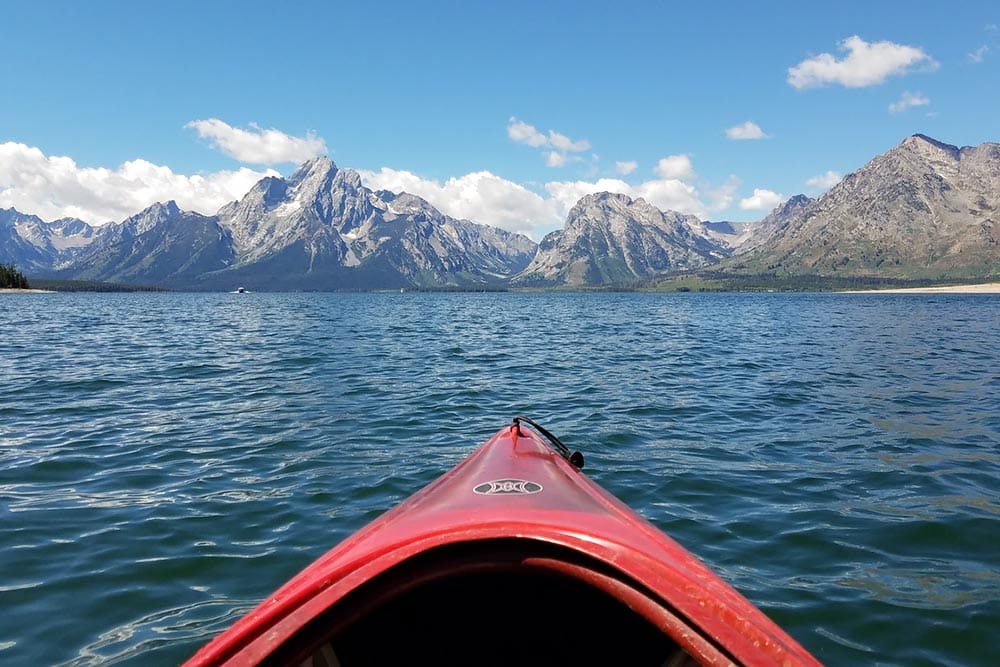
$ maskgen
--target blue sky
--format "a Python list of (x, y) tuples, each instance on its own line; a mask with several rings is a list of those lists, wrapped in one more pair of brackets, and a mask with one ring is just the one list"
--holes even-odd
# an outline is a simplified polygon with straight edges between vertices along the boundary
[(1000, 2), (799, 2), (379, 2), (57, 2), (13, 0), (0, 6), (3, 102), (0, 106), (0, 204), (49, 219), (71, 214), (96, 223), (121, 219), (156, 200), (175, 198), (182, 207), (210, 214), (266, 173), (290, 174), (301, 160), (325, 153), (340, 166), (360, 170), (370, 186), (414, 191), (450, 214), (525, 232), (536, 238), (562, 224), (569, 206), (589, 190), (616, 189), (709, 220), (757, 220), (783, 198), (802, 192), (816, 196), (841, 177), (918, 131), (957, 146), (1000, 140)]

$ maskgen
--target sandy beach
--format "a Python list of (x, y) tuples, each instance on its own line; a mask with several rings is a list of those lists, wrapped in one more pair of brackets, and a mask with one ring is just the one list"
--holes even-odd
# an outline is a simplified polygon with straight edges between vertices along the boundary
[(980, 293), (1000, 293), (1000, 282), (992, 282), (982, 284), (928, 287), (872, 290), (864, 290), (848, 291), (844, 293), (926, 293), (930, 294), (937, 293), (975, 294)]

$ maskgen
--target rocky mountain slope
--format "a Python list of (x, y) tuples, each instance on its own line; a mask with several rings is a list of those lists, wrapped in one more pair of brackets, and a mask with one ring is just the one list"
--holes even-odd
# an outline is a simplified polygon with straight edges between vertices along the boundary
[(12, 263), (28, 274), (47, 270), (69, 261), (92, 242), (95, 229), (82, 220), (66, 218), (47, 223), (36, 216), (23, 214), (14, 209), (0, 209), (0, 263)]
[(1000, 144), (986, 143), (976, 147), (959, 148), (916, 134), (883, 155), (878, 156), (815, 201), (803, 202), (793, 210), (775, 216), (764, 242), (747, 245), (747, 253), (726, 263), (731, 270), (748, 273), (807, 274), (834, 276), (869, 276), (911, 278), (982, 278), (1000, 276)]
[(235, 258), (228, 232), (220, 226), (215, 217), (180, 210), (174, 201), (156, 204), (122, 222), (105, 225), (96, 230), (93, 242), (84, 248), (56, 273), (56, 277), (119, 283), (184, 287), (196, 284), (199, 276), (227, 268)]
[(94, 227), (73, 218), (47, 222), (11, 209), (0, 209), (0, 263), (12, 263), (31, 277), (57, 277), (159, 285), (183, 289), (324, 290), (416, 287), (549, 286), (635, 285), (663, 274), (717, 265), (725, 273), (903, 278), (996, 278), (1000, 274), (1000, 143), (960, 148), (916, 134), (848, 176), (816, 201), (802, 195), (789, 199), (758, 223), (711, 222), (654, 207), (643, 200), (604, 192), (583, 197), (570, 212), (563, 228), (546, 236), (539, 245), (519, 234), (446, 216), (418, 196), (366, 189), (358, 173), (319, 157), (304, 164), (289, 178), (263, 178), (243, 197), (210, 216), (181, 211), (173, 202), (158, 204), (122, 222)]
[(537, 254), (528, 267), (514, 279), (514, 284), (548, 286), (560, 285), (577, 286), (592, 286), (641, 282), (660, 273), (698, 268), (714, 263), (729, 254), (728, 249), (721, 243), (695, 230), (702, 224), (696, 217), (661, 211), (641, 199), (633, 199), (625, 194), (600, 193), (583, 197), (570, 212), (563, 229), (551, 233), (542, 240)]
[(182, 289), (232, 289), (239, 284), (254, 289), (309, 290), (498, 285), (525, 267), (534, 255), (537, 246), (525, 236), (445, 216), (419, 197), (372, 191), (362, 185), (358, 172), (338, 169), (329, 159), (319, 158), (304, 164), (290, 179), (263, 178), (241, 200), (225, 206), (213, 217), (182, 211), (172, 202), (157, 204), (124, 221), (93, 228), (80, 221), (49, 223), (9, 210), (0, 214), (0, 259), (23, 267), (34, 276), (162, 285)]
[(468, 286), (499, 284), (526, 266), (535, 252), (535, 244), (527, 237), (491, 227), (448, 217), (417, 196), (380, 191), (375, 192), (363, 186), (358, 172), (338, 168), (327, 158), (317, 158), (306, 163), (289, 179), (265, 178), (242, 199), (219, 210), (219, 222), (231, 235), (237, 261), (223, 273), (205, 278), (206, 282), (237, 278), (249, 287), (315, 289)]

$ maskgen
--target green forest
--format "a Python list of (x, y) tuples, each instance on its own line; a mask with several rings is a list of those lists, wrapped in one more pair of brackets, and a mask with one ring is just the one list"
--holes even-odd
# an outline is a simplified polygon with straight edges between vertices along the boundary
[(26, 289), (30, 287), (26, 277), (15, 268), (14, 264), (0, 264), (0, 288), (13, 288)]

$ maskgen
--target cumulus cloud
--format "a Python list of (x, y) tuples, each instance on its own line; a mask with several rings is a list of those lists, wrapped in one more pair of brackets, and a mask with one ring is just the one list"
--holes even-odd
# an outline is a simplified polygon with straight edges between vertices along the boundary
[(855, 34), (839, 43), (840, 51), (846, 51), (848, 55), (839, 60), (832, 54), (826, 53), (807, 59), (788, 70), (788, 83), (798, 89), (820, 87), (832, 84), (839, 84), (849, 88), (867, 87), (881, 83), (891, 76), (904, 74), (916, 67), (921, 66), (927, 69), (937, 69), (938, 63), (920, 48), (885, 41), (868, 43)]
[(184, 126), (196, 130), (200, 137), (209, 141), (212, 146), (238, 161), (250, 164), (270, 165), (284, 163), (300, 163), (312, 158), (325, 155), (328, 151), (324, 140), (311, 132), (304, 137), (294, 137), (275, 129), (264, 129), (252, 123), (249, 130), (233, 127), (219, 119), (212, 118), (204, 120), (193, 120)]
[(741, 199), (739, 205), (742, 210), (753, 210), (770, 211), (783, 202), (786, 198), (782, 195), (769, 190), (755, 188), (751, 197)]
[(567, 213), (581, 198), (589, 194), (601, 192), (609, 192), (627, 194), (635, 197), (634, 187), (622, 180), (618, 179), (601, 178), (596, 181), (555, 181), (545, 184), (545, 188), (560, 214), (560, 223), (564, 220)]
[(749, 120), (741, 124), (727, 129), (726, 132), (727, 137), (733, 140), (754, 140), (768, 138), (769, 135), (765, 134), (758, 125)]
[(889, 105), (888, 108), (889, 112), (894, 114), (902, 112), (909, 108), (917, 106), (922, 106), (930, 104), (930, 100), (919, 93), (904, 92), (898, 101)]
[(71, 158), (62, 156), (46, 156), (40, 149), (18, 143), (9, 142), (0, 144), (0, 207), (13, 207), (24, 213), (34, 214), (48, 220), (64, 217), (80, 218), (92, 224), (119, 221), (157, 202), (175, 200), (182, 209), (213, 215), (222, 205), (241, 197), (262, 177), (279, 175), (275, 170), (255, 171), (247, 168), (190, 176), (175, 173), (170, 168), (139, 159), (128, 161), (114, 169), (81, 167)]
[(843, 176), (839, 173), (835, 171), (829, 170), (823, 174), (810, 178), (805, 182), (808, 186), (824, 190), (831, 188), (842, 180)]
[[(672, 210), (705, 218), (710, 210), (722, 210), (730, 205), (739, 180), (732, 177), (725, 185), (708, 193), (711, 204), (706, 204), (696, 186), (676, 178), (658, 178), (634, 185), (618, 178), (602, 178), (595, 180), (551, 181), (543, 185), (544, 195), (538, 194), (522, 186), (485, 171), (450, 179), (443, 183), (405, 171), (383, 168), (378, 171), (361, 171), (363, 182), (370, 188), (412, 193), (422, 197), (446, 214), (523, 233), (537, 240), (550, 231), (561, 228), (570, 209), (585, 195), (601, 192), (623, 193), (635, 198), (641, 197), (661, 210)], [(688, 156), (671, 156), (682, 160), (668, 160), (666, 174), (694, 176)]]
[(622, 180), (603, 178), (596, 181), (556, 181), (545, 184), (545, 189), (557, 205), (562, 221), (573, 206), (585, 195), (601, 192), (619, 193), (642, 199), (662, 210), (670, 210), (702, 216), (706, 213), (706, 208), (699, 198), (697, 190), (693, 186), (674, 179), (670, 180), (652, 180), (636, 185), (632, 185)]
[(654, 172), (660, 176), (660, 178), (668, 180), (672, 179), (685, 180), (690, 180), (696, 177), (690, 157), (686, 154), (679, 154), (666, 157), (659, 160)]
[(443, 183), (421, 177), (408, 171), (383, 168), (378, 171), (360, 171), (363, 181), (368, 188), (410, 193), (421, 197), (449, 216), (492, 225), (538, 238), (546, 231), (561, 224), (563, 214), (558, 204), (548, 200), (520, 185), (499, 177), (487, 171), (476, 172), (450, 179)]
[(508, 122), (507, 133), (509, 138), (514, 142), (537, 148), (549, 148), (543, 153), (547, 167), (563, 167), (568, 161), (576, 161), (580, 158), (568, 154), (583, 152), (591, 147), (588, 140), (573, 140), (565, 135), (550, 129), (547, 134), (542, 133), (533, 126), (512, 116)]
[(630, 174), (638, 168), (638, 163), (635, 161), (620, 161), (615, 163), (615, 168), (618, 173), (624, 175)]
[(707, 208), (700, 198), (698, 190), (692, 185), (676, 179), (664, 179), (645, 182), (635, 187), (635, 194), (641, 197), (661, 210), (670, 210), (693, 215), (703, 218), (707, 216)]

